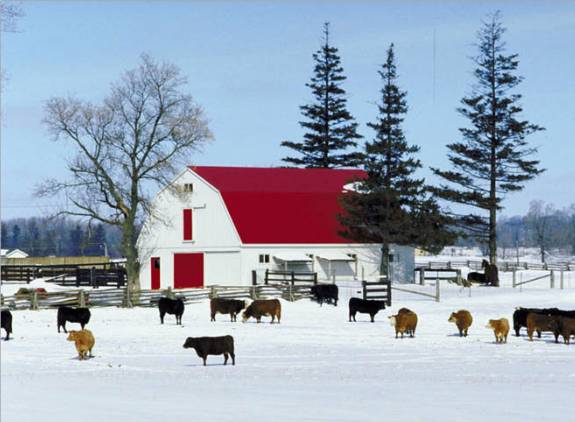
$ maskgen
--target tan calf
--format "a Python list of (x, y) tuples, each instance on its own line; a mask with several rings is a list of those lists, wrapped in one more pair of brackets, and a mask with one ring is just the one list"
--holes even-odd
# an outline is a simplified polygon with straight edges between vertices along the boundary
[(468, 328), (472, 325), (473, 319), (469, 311), (465, 310), (460, 310), (457, 312), (453, 312), (447, 322), (455, 323), (459, 331), (460, 336), (468, 336)]
[(91, 358), (92, 354), (92, 349), (95, 343), (95, 340), (92, 332), (86, 329), (79, 331), (70, 331), (67, 340), (75, 342), (76, 350), (78, 351), (79, 359), (82, 360), (87, 359), (88, 351)]
[(403, 339), (404, 334), (408, 334), (410, 337), (414, 337), (415, 332), (417, 325), (418, 319), (416, 314), (412, 311), (406, 308), (403, 308), (399, 310), (398, 314), (389, 317), (391, 325), (395, 327), (396, 339), (400, 333)]
[(489, 321), (486, 327), (492, 329), (493, 329), (496, 341), (496, 343), (507, 343), (507, 338), (509, 331), (509, 322), (506, 318), (502, 318), (497, 320), (489, 320)]

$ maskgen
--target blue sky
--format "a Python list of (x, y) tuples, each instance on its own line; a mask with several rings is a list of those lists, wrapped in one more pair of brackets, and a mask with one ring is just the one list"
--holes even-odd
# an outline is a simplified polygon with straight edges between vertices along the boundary
[[(2, 33), (0, 58), (8, 78), (2, 91), (2, 219), (50, 213), (55, 201), (40, 201), (32, 197), (33, 187), (46, 178), (65, 178), (65, 161), (72, 156), (67, 144), (53, 142), (42, 123), (44, 102), (50, 97), (72, 95), (95, 102), (104, 97), (122, 72), (137, 65), (141, 52), (177, 64), (189, 80), (188, 90), (204, 108), (215, 138), (201, 153), (190, 157), (189, 164), (255, 166), (279, 165), (288, 151), (279, 145), (282, 140), (299, 140), (301, 135), (299, 106), (312, 99), (306, 85), (313, 71), (312, 54), (320, 45), (322, 24), (329, 20), (333, 45), (339, 49), (345, 71), (349, 110), (360, 124), (360, 132), (369, 140), (373, 134), (365, 124), (375, 118), (379, 84), (377, 70), (391, 41), (395, 43), (402, 88), (408, 91), (409, 112), (404, 127), (408, 140), (422, 147), (419, 155), (425, 166), (446, 167), (446, 144), (458, 140), (458, 128), (466, 123), (455, 111), (462, 96), (470, 92), (475, 34), (486, 14), (500, 9), (507, 29), (508, 51), (520, 54), (520, 74), (526, 78), (517, 91), (523, 94), (524, 117), (548, 129), (530, 138), (548, 172), (528, 184), (525, 190), (506, 198), (504, 215), (524, 213), (532, 199), (542, 199), (561, 207), (575, 202), (575, 84), (572, 79), (575, 72), (575, 1), (513, 1), (501, 2), (479, 1), (426, 2), (404, 1), (300, 1), (204, 2), (182, 1), (76, 1), (23, 1), (24, 16), (19, 23), (20, 33)], [(433, 50), (435, 32), (435, 66)]]

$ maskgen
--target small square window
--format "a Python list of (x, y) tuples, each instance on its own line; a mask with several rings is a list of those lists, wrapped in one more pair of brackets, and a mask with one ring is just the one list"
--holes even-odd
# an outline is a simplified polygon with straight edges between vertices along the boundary
[(270, 256), (268, 255), (270, 254), (260, 254), (259, 257), (259, 263), (269, 263)]
[(191, 183), (187, 183), (183, 185), (183, 191), (189, 193), (193, 192), (193, 184)]

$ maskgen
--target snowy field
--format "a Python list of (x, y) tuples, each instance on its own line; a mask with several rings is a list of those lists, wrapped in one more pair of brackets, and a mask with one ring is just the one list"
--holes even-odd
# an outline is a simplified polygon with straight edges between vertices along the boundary
[[(554, 344), (550, 333), (530, 343), (525, 337), (510, 336), (507, 344), (495, 345), (492, 332), (484, 327), (489, 318), (511, 317), (515, 306), (553, 306), (575, 309), (575, 289), (555, 290), (534, 287), (522, 289), (476, 287), (469, 293), (456, 287), (442, 289), (442, 303), (401, 293), (396, 294), (393, 307), (377, 314), (375, 323), (369, 323), (367, 314), (359, 316), (357, 323), (347, 323), (347, 300), (343, 297), (340, 306), (318, 305), (306, 300), (291, 303), (282, 301), (282, 324), (230, 323), (227, 315), (218, 315), (216, 323), (209, 322), (208, 301), (187, 306), (182, 326), (176, 326), (173, 315), (161, 327), (157, 309), (93, 308), (89, 327), (96, 337), (95, 358), (79, 362), (73, 343), (66, 342), (66, 333), (57, 334), (55, 310), (14, 311), (14, 340), (1, 342), (1, 422), (124, 421), (243, 421), (263, 418), (279, 421), (565, 421), (573, 414), (572, 400), (575, 395), (575, 345)], [(206, 368), (192, 350), (181, 348), (187, 336), (222, 335), (234, 335), (236, 348), (236, 366), (223, 366), (223, 356), (210, 356)], [(387, 318), (404, 305), (418, 313), (420, 322), (415, 338), (396, 339)], [(461, 308), (469, 309), (475, 318), (468, 338), (458, 338), (454, 325), (447, 322), (450, 312)], [(340, 295), (356, 294), (357, 288), (343, 288)], [(80, 326), (70, 323), (68, 329)]]

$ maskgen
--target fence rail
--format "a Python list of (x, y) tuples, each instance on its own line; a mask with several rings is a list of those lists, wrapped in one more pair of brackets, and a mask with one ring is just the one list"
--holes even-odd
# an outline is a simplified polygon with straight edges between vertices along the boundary
[(376, 282), (371, 282), (363, 280), (362, 282), (363, 294), (363, 299), (368, 299), (385, 300), (388, 307), (392, 305), (392, 288), (390, 280), (384, 280)]
[(206, 288), (194, 289), (142, 290), (128, 294), (127, 288), (88, 290), (77, 289), (60, 292), (42, 292), (32, 289), (26, 292), (9, 296), (0, 295), (0, 306), (16, 310), (23, 309), (46, 309), (63, 305), (70, 306), (92, 307), (121, 306), (134, 306), (149, 307), (156, 306), (161, 297), (182, 298), (187, 304), (217, 297), (239, 299), (252, 299), (281, 298), (292, 301), (310, 297), (310, 291), (311, 285), (305, 286), (300, 286), (288, 284), (268, 284), (270, 285), (246, 286), (211, 286)]
[[(549, 263), (512, 262), (510, 261), (500, 261), (497, 265), (499, 271), (506, 272), (516, 270), (542, 270), (575, 271), (575, 262), (569, 261)], [(468, 267), (474, 270), (482, 270), (482, 260), (454, 260), (452, 261), (431, 261), (424, 263), (420, 263), (416, 264), (416, 269), (452, 269), (464, 267)]]
[[(103, 280), (107, 277), (114, 278), (114, 284), (117, 283), (117, 278), (119, 274), (125, 272), (123, 266), (116, 263), (110, 262), (100, 263), (71, 264), (59, 265), (2, 265), (0, 269), (0, 278), (4, 281), (20, 281), (29, 283), (31, 281), (38, 278), (53, 278), (49, 281), (57, 282), (59, 284), (74, 284), (79, 278), (81, 285), (89, 285), (94, 280), (89, 277), (90, 272), (95, 272), (98, 279)], [(109, 282), (105, 282), (100, 285), (107, 285)]]
[[(284, 271), (272, 271), (266, 269), (264, 277), (264, 282), (266, 285), (270, 283), (290, 283), (293, 287), (296, 283), (309, 285), (313, 284), (317, 284), (318, 279), (317, 272), (306, 272)], [(252, 274), (252, 284), (256, 285), (256, 281), (255, 270)]]

